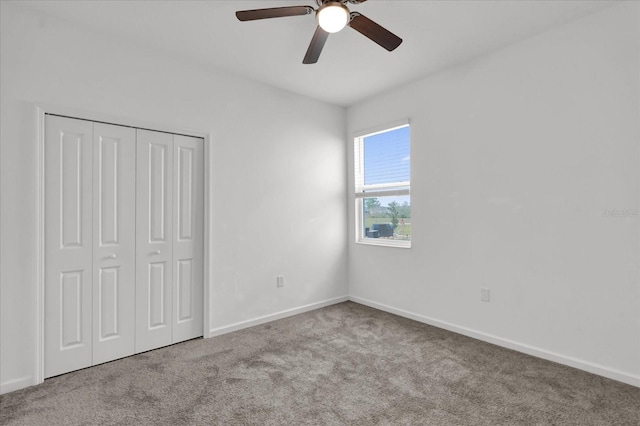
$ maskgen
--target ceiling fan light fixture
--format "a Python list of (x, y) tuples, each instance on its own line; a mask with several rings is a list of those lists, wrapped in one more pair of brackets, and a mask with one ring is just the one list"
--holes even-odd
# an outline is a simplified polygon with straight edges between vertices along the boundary
[(350, 13), (347, 7), (338, 1), (332, 1), (325, 3), (318, 9), (317, 14), (318, 25), (325, 31), (328, 33), (335, 33), (341, 30), (346, 26), (350, 19)]
[(393, 51), (402, 43), (402, 39), (396, 35), (360, 13), (356, 12), (351, 13), (345, 3), (360, 4), (367, 0), (316, 0), (319, 9), (309, 6), (288, 6), (236, 11), (236, 18), (241, 21), (249, 21), (284, 17), (309, 15), (315, 11), (318, 24), (303, 60), (303, 64), (312, 64), (316, 63), (330, 34), (338, 32), (348, 25), (354, 30), (376, 43), (388, 51)]

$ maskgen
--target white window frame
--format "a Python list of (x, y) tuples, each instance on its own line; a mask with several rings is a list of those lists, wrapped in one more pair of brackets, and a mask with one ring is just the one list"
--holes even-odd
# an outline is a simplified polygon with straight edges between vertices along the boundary
[(369, 238), (363, 235), (364, 226), (363, 221), (364, 212), (363, 209), (363, 199), (366, 198), (390, 196), (410, 196), (410, 181), (365, 185), (364, 182), (364, 138), (410, 126), (409, 119), (388, 125), (355, 133), (353, 138), (354, 144), (354, 171), (355, 191), (354, 195), (355, 211), (355, 242), (361, 244), (390, 247), (411, 248), (411, 240), (400, 240), (381, 238)]

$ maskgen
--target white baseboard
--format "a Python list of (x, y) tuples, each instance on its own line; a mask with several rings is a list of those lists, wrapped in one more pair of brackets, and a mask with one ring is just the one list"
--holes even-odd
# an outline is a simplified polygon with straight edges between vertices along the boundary
[(0, 383), (0, 394), (3, 394), (11, 392), (34, 385), (32, 377), (24, 377), (21, 378), (10, 380)]
[(250, 327), (266, 323), (317, 309), (339, 303), (344, 302), (349, 300), (348, 295), (326, 300), (298, 307), (259, 317), (215, 328), (209, 330), (209, 337), (213, 337)]
[(350, 296), (348, 300), (364, 305), (423, 323), (460, 334), (503, 347), (585, 371), (608, 378), (638, 387), (640, 387), (640, 376), (621, 371), (572, 357), (563, 355), (493, 335), (481, 332), (417, 314), (390, 306), (355, 296)]

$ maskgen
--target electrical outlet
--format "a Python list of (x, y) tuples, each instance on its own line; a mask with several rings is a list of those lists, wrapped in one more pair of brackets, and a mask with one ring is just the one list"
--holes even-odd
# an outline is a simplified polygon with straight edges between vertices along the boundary
[(279, 275), (275, 278), (277, 278), (277, 288), (284, 287), (284, 277), (283, 275)]
[(488, 288), (481, 288), (481, 301), (486, 302), (490, 302), (490, 289)]

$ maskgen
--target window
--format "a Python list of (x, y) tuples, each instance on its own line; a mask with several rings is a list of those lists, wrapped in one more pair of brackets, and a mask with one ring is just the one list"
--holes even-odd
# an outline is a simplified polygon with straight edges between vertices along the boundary
[(410, 157), (410, 128), (409, 123), (354, 137), (355, 202), (356, 242), (368, 244), (402, 247), (410, 247), (411, 243)]

